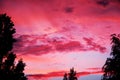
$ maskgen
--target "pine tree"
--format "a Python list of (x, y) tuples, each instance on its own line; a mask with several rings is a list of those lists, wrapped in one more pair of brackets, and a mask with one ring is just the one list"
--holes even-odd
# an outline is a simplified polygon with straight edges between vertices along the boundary
[(65, 72), (63, 80), (68, 80), (67, 76), (67, 72), (66, 74)]
[(76, 73), (76, 71), (74, 71), (74, 68), (72, 68), (70, 69), (70, 73), (68, 73), (68, 77), (66, 72), (64, 75), (64, 76), (63, 80), (77, 80)]
[(77, 80), (76, 74), (76, 70), (75, 72), (73, 67), (71, 70), (70, 68), (69, 79), (70, 80)]
[(15, 55), (12, 51), (14, 42), (16, 42), (16, 41), (13, 36), (14, 33), (16, 32), (14, 27), (12, 26), (14, 26), (13, 22), (12, 22), (10, 17), (5, 14), (0, 14), (0, 80), (27, 80), (27, 79), (24, 73), (23, 72), (25, 65), (22, 60), (19, 61), (17, 65), (15, 65), (15, 63), (16, 53)]
[(103, 69), (104, 72), (102, 80), (120, 80), (120, 39), (119, 35), (114, 34), (110, 35), (112, 36), (111, 40), (112, 42), (111, 55), (110, 53), (111, 57), (109, 58), (107, 58), (107, 59), (102, 69)]

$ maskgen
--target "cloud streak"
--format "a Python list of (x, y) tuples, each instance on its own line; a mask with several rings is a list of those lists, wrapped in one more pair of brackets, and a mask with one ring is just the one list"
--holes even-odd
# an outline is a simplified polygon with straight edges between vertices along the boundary
[[(44, 79), (51, 77), (63, 77), (65, 73), (68, 73), (68, 71), (56, 71), (58, 72), (53, 72), (46, 74), (40, 74), (32, 75), (28, 75), (28, 78), (31, 79), (31, 78), (34, 79), (42, 79), (46, 78)], [(82, 71), (84, 72), (77, 72), (76, 76), (77, 74), (77, 77), (79, 77), (91, 74), (101, 74), (103, 72), (99, 71), (90, 72), (86, 72)]]

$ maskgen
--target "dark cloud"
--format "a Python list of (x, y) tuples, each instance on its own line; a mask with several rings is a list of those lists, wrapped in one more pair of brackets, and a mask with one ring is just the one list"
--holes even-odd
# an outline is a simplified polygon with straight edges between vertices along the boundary
[[(0, 10), (1, 10), (3, 6), (3, 1), (5, 0), (0, 0)], [(1, 13), (1, 12), (0, 11), (0, 13)]]
[(109, 5), (109, 0), (98, 0), (97, 3), (97, 4), (101, 5), (105, 7), (108, 5)]
[(72, 13), (74, 9), (73, 7), (66, 7), (65, 10), (66, 13)]
[(116, 4), (120, 4), (120, 0), (96, 0), (97, 4), (101, 5), (105, 7), (109, 6), (108, 5), (114, 4), (118, 5)]

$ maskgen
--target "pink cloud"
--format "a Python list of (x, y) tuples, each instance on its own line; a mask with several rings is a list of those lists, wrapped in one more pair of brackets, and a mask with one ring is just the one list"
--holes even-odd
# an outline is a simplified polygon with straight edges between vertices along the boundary
[(68, 40), (64, 41), (64, 38), (60, 39), (62, 38), (54, 38), (54, 37), (50, 39), (50, 37), (49, 39), (47, 34), (46, 37), (37, 36), (31, 35), (33, 36), (27, 35), (22, 35), (18, 37), (17, 38), (18, 42), (15, 43), (14, 50), (17, 53), (26, 54), (41, 55), (49, 53), (60, 52), (64, 52), (79, 51), (100, 51), (102, 53), (106, 52), (106, 48), (95, 42), (94, 42), (93, 38), (89, 38), (83, 37), (83, 41), (84, 40), (86, 44), (83, 44), (79, 41), (74, 41)]
[(40, 46), (32, 46), (26, 47), (24, 51), (25, 53), (22, 54), (27, 54), (40, 55), (48, 53), (52, 51), (52, 50), (51, 46), (47, 45), (44, 45)]
[[(56, 71), (58, 72), (53, 72), (46, 74), (40, 74), (28, 75), (28, 78), (31, 79), (31, 78), (36, 79), (40, 79), (52, 77), (63, 77), (65, 73), (70, 73), (67, 71)], [(82, 71), (84, 72), (77, 72), (77, 77), (79, 77), (91, 74), (101, 74), (103, 72), (99, 71), (95, 71), (91, 73), (92, 72), (86, 72)]]
[(95, 43), (93, 40), (93, 38), (84, 38), (86, 37), (82, 38), (85, 40), (90, 50), (100, 51), (100, 52), (104, 53), (106, 50), (106, 48), (100, 45), (98, 44), (100, 43)]
[[(105, 39), (105, 37), (113, 33), (119, 33), (118, 25), (119, 26), (120, 26), (119, 22), (120, 18), (119, 16), (120, 10), (118, 9), (120, 9), (119, 5), (117, 5), (118, 0), (112, 1), (112, 0), (110, 1), (115, 4), (110, 4), (110, 5), (104, 8), (97, 4), (96, 1), (92, 0), (85, 0), (87, 1), (82, 0), (78, 0), (74, 1), (74, 0), (69, 1), (65, 0), (41, 0), (40, 1), (36, 0), (34, 2), (31, 0), (27, 1), (29, 0), (24, 1), (24, 0), (19, 1), (17, 0), (9, 1), (11, 0), (5, 0), (7, 1), (2, 0), (1, 3), (1, 12), (5, 12), (10, 16), (11, 16), (16, 28), (17, 32), (23, 35), (24, 34), (35, 35), (33, 34), (41, 35), (45, 35), (54, 34), (58, 33), (70, 38), (72, 42), (73, 41), (77, 41), (80, 40), (81, 37), (96, 37), (96, 39), (105, 36), (103, 40), (107, 42), (108, 39)], [(101, 51), (103, 51), (105, 50), (101, 47)], [(108, 26), (112, 26), (108, 28), (105, 27)], [(102, 43), (103, 39), (99, 42)], [(96, 47), (100, 47), (101, 46), (96, 46)], [(105, 30), (104, 32), (102, 31)]]
[(90, 70), (99, 71), (97, 70), (101, 71), (103, 69), (99, 68), (87, 68), (87, 70)]
[[(94, 26), (90, 24), (98, 23), (99, 26), (99, 24), (104, 23), (110, 22), (110, 23), (114, 21), (114, 19), (116, 23), (116, 20), (119, 21), (119, 12), (120, 14), (119, 8), (120, 8), (117, 4), (118, 0), (112, 1), (114, 0), (110, 0), (110, 1), (115, 4), (109, 4), (111, 5), (105, 8), (100, 8), (102, 7), (98, 5), (95, 0), (85, 0), (87, 1), (82, 0), (78, 0), (74, 1), (74, 0), (69, 1), (65, 0), (51, 0), (39, 0), (41, 1), (35, 0), (34, 2), (31, 0), (27, 1), (29, 0), (24, 1), (24, 0), (19, 1), (17, 0), (9, 1), (11, 0), (5, 0), (7, 1), (2, 0), (1, 3), (1, 12), (5, 12), (9, 14), (7, 15), (10, 15), (15, 23), (17, 31), (17, 33), (24, 34), (47, 34), (61, 31), (61, 27), (65, 27), (69, 26), (64, 25), (66, 20), (70, 20), (72, 22), (76, 22), (79, 26), (76, 27), (81, 27), (80, 25), (88, 25), (83, 27), (92, 28), (86, 31), (86, 32), (92, 29), (93, 29)], [(95, 31), (99, 29), (95, 27)], [(101, 31), (101, 29), (98, 30)], [(112, 30), (113, 29), (109, 30), (112, 31)], [(99, 23), (97, 22), (101, 22)], [(69, 31), (68, 32), (69, 34)]]
[(57, 44), (55, 45), (56, 49), (56, 50), (61, 51), (70, 51), (79, 50), (83, 48), (83, 45), (79, 44), (81, 43), (77, 41), (70, 41), (70, 42), (62, 44)]

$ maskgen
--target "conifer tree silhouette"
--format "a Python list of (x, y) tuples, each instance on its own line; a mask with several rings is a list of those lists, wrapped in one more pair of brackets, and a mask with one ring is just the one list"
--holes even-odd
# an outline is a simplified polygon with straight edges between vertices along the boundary
[(70, 68), (69, 79), (70, 80), (77, 80), (76, 74), (76, 70), (75, 72), (73, 67), (71, 70)]
[(63, 80), (78, 80), (76, 76), (76, 71), (74, 71), (74, 68), (71, 68), (69, 74), (68, 72), (68, 77), (66, 72), (64, 75), (64, 76)]
[(15, 60), (16, 56), (12, 51), (13, 47), (13, 43), (16, 42), (16, 41), (13, 36), (13, 34), (16, 32), (14, 27), (13, 29), (13, 25), (14, 26), (13, 22), (12, 22), (10, 17), (5, 14), (0, 14), (0, 80), (27, 80), (27, 79), (24, 73), (23, 72), (25, 66), (25, 62), (24, 64), (22, 60), (20, 60), (17, 64), (16, 66), (15, 64)]
[(112, 56), (109, 58), (107, 58), (107, 59), (102, 69), (103, 69), (104, 72), (102, 80), (120, 80), (120, 36), (115, 34), (110, 35), (112, 36), (111, 40), (112, 42), (112, 46), (110, 55)]
[(66, 74), (65, 72), (63, 80), (68, 80), (67, 76), (67, 72)]

